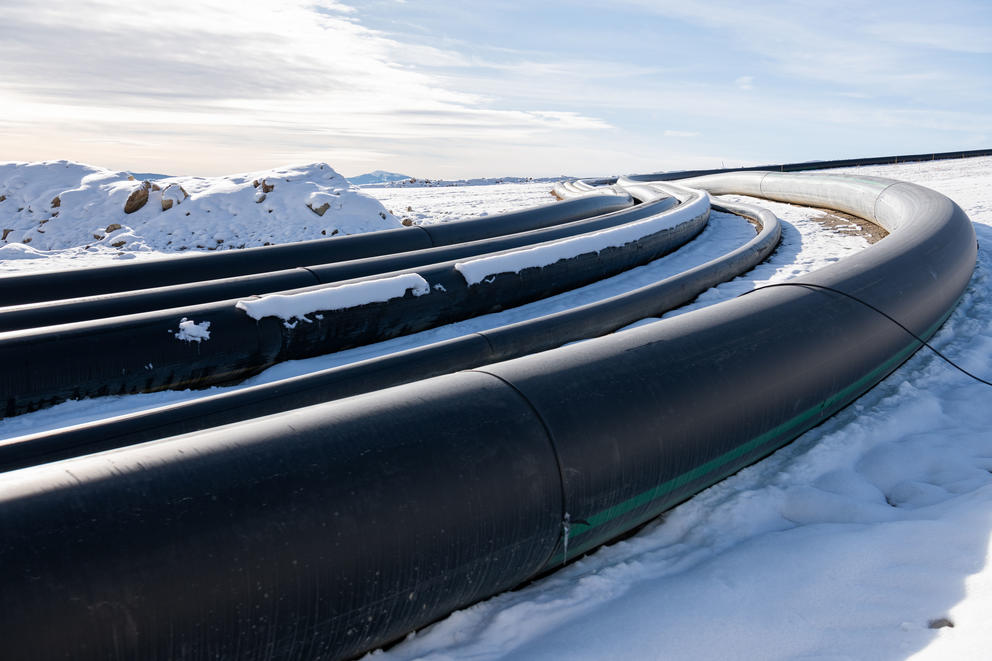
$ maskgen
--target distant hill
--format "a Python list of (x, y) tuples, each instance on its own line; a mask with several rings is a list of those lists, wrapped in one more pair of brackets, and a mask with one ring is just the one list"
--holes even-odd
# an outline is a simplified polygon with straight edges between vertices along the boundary
[(402, 188), (472, 186), (478, 186), (504, 184), (535, 183), (551, 183), (560, 181), (564, 179), (575, 179), (575, 177), (559, 176), (561, 177), (493, 177), (451, 180), (438, 179), (434, 180), (428, 179), (406, 178), (383, 182), (364, 184), (365, 188)]
[(348, 182), (355, 185), (379, 184), (401, 180), (413, 179), (408, 175), (380, 170), (377, 170), (372, 172), (353, 177), (347, 178)]
[(169, 175), (157, 173), (138, 173), (128, 173), (135, 177), (135, 179), (140, 181), (147, 180), (155, 180), (159, 179), (168, 178), (173, 175)]

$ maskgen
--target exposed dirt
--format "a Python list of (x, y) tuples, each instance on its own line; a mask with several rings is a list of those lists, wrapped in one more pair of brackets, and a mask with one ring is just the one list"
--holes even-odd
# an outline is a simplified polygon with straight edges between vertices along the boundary
[(831, 231), (849, 236), (862, 236), (872, 245), (889, 234), (886, 230), (875, 224), (863, 219), (837, 211), (820, 210), (818, 214), (811, 215), (810, 219)]

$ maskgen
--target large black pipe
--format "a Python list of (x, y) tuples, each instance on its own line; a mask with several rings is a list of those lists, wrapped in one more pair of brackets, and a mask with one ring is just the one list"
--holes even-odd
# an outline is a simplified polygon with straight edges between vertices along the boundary
[[(62, 324), (201, 304), (332, 283), (472, 257), (609, 228), (644, 218), (676, 205), (675, 198), (662, 196), (648, 204), (642, 204), (584, 219), (570, 220), (553, 226), (438, 247), (270, 272), (146, 289), (141, 289), (56, 301), (47, 301), (0, 308), (0, 332)], [(624, 196), (598, 195), (601, 200), (615, 199), (617, 204), (631, 198)], [(586, 209), (588, 194), (580, 200)], [(492, 217), (494, 223), (502, 218)]]
[[(163, 659), (333, 659), (356, 655), (383, 639), (404, 635), (412, 624), (518, 584), (542, 568), (560, 531), (561, 489), (553, 449), (535, 414), (522, 397), (491, 376), (467, 373), (456, 375), (424, 398), (411, 399), (395, 389), (369, 395), (378, 405), (370, 409), (366, 401), (346, 400), (332, 411), (308, 411), (307, 416), (255, 420), (235, 437), (222, 428), (178, 442), (135, 447), (112, 468), (101, 454), (68, 469), (60, 464), (6, 475), (0, 493), (0, 610), (0, 635), (5, 659), (159, 660)], [(445, 428), (415, 430), (428, 410)], [(287, 423), (296, 428), (279, 448), (269, 440), (288, 432)], [(494, 444), (490, 434), (497, 428), (507, 437)], [(466, 390), (478, 398), (464, 402)]]
[[(662, 195), (656, 203), (662, 211), (606, 231), (615, 232), (656, 222), (636, 241), (600, 250), (588, 250), (543, 266), (526, 268), (518, 272), (499, 272), (479, 283), (468, 282), (463, 274), (464, 264), (455, 261), (418, 268), (414, 277), (425, 286), (426, 292), (405, 285), (387, 299), (374, 299), (342, 309), (315, 307), (313, 316), (290, 324), (277, 317), (250, 318), (238, 305), (249, 308), (252, 301), (233, 300), (106, 319), (0, 333), (0, 402), (7, 417), (73, 398), (196, 387), (236, 382), (277, 362), (320, 355), (381, 340), (521, 304), (592, 282), (655, 259), (686, 243), (705, 226), (709, 210), (708, 198), (690, 192), (685, 204), (673, 209)], [(194, 323), (210, 333), (209, 339), (190, 340), (181, 330), (183, 323)], [(324, 293), (327, 286), (286, 292), (290, 294)], [(526, 249), (532, 251), (562, 245), (550, 242)], [(355, 285), (376, 285), (373, 281), (359, 280)], [(519, 252), (503, 251), (485, 258)], [(385, 274), (393, 279), (411, 274)], [(564, 241), (585, 240), (585, 234)]]
[[(639, 328), (503, 363), (192, 434), (5, 474), (0, 501), (0, 613), (0, 640), (14, 658), (159, 658), (221, 656), (244, 658), (343, 658), (357, 654), (563, 561), (566, 540), (570, 555), (600, 544), (785, 443), (848, 403), (885, 376), (921, 345), (892, 323), (844, 296), (796, 287), (766, 290)], [(917, 186), (872, 178), (763, 174), (693, 181), (709, 189), (831, 207), (878, 222), (892, 233), (857, 256), (808, 275), (806, 281), (851, 293), (886, 311), (924, 338), (933, 335), (965, 289), (975, 264), (976, 238), (966, 215), (949, 199)]]
[(5, 306), (64, 299), (233, 277), (430, 248), (526, 231), (603, 214), (630, 206), (632, 200), (628, 196), (605, 193), (499, 215), (426, 226), (417, 226), (346, 236), (240, 250), (231, 250), (144, 262), (121, 264), (77, 270), (37, 273), (0, 278), (0, 304)]
[(759, 264), (775, 249), (781, 234), (780, 222), (771, 212), (751, 205), (721, 202), (712, 207), (751, 218), (760, 228), (756, 236), (731, 252), (656, 283), (578, 307), (401, 352), (269, 383), (49, 432), (0, 441), (0, 472), (40, 463), (181, 434), (351, 396), (550, 349), (571, 342), (606, 334), (649, 316), (656, 316), (687, 302), (713, 285), (730, 279)]

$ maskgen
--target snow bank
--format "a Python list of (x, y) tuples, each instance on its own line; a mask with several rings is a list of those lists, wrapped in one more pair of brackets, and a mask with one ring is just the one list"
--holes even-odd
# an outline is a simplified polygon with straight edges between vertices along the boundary
[(430, 293), (430, 286), (424, 278), (416, 274), (405, 274), (392, 277), (324, 288), (295, 294), (274, 294), (252, 299), (238, 301), (235, 306), (243, 311), (250, 317), (257, 320), (271, 316), (283, 319), (291, 329), (296, 323), (288, 323), (294, 319), (310, 322), (306, 315), (322, 311), (340, 310), (402, 297), (410, 290), (415, 297)]
[[(113, 171), (67, 161), (28, 163), (0, 162), (0, 249), (16, 243), (40, 251), (87, 247), (111, 247), (123, 252), (207, 250), (260, 246), (400, 227), (400, 223), (378, 201), (361, 194), (327, 164), (319, 163), (220, 177), (169, 177), (141, 182), (125, 172)], [(34, 256), (21, 248), (0, 253), (1, 258)]]
[(700, 191), (700, 197), (667, 213), (650, 217), (637, 222), (559, 241), (540, 244), (535, 247), (457, 263), (455, 267), (470, 285), (477, 284), (501, 273), (519, 272), (525, 268), (546, 266), (581, 254), (596, 253), (611, 247), (620, 247), (661, 231), (671, 228), (695, 218), (709, 208), (710, 201), (707, 193)]

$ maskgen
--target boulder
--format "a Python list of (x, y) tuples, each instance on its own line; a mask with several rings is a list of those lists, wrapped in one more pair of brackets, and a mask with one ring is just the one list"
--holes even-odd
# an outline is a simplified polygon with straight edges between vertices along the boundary
[(151, 186), (146, 180), (143, 184), (131, 192), (124, 205), (124, 212), (128, 214), (136, 212), (148, 202), (149, 190)]

